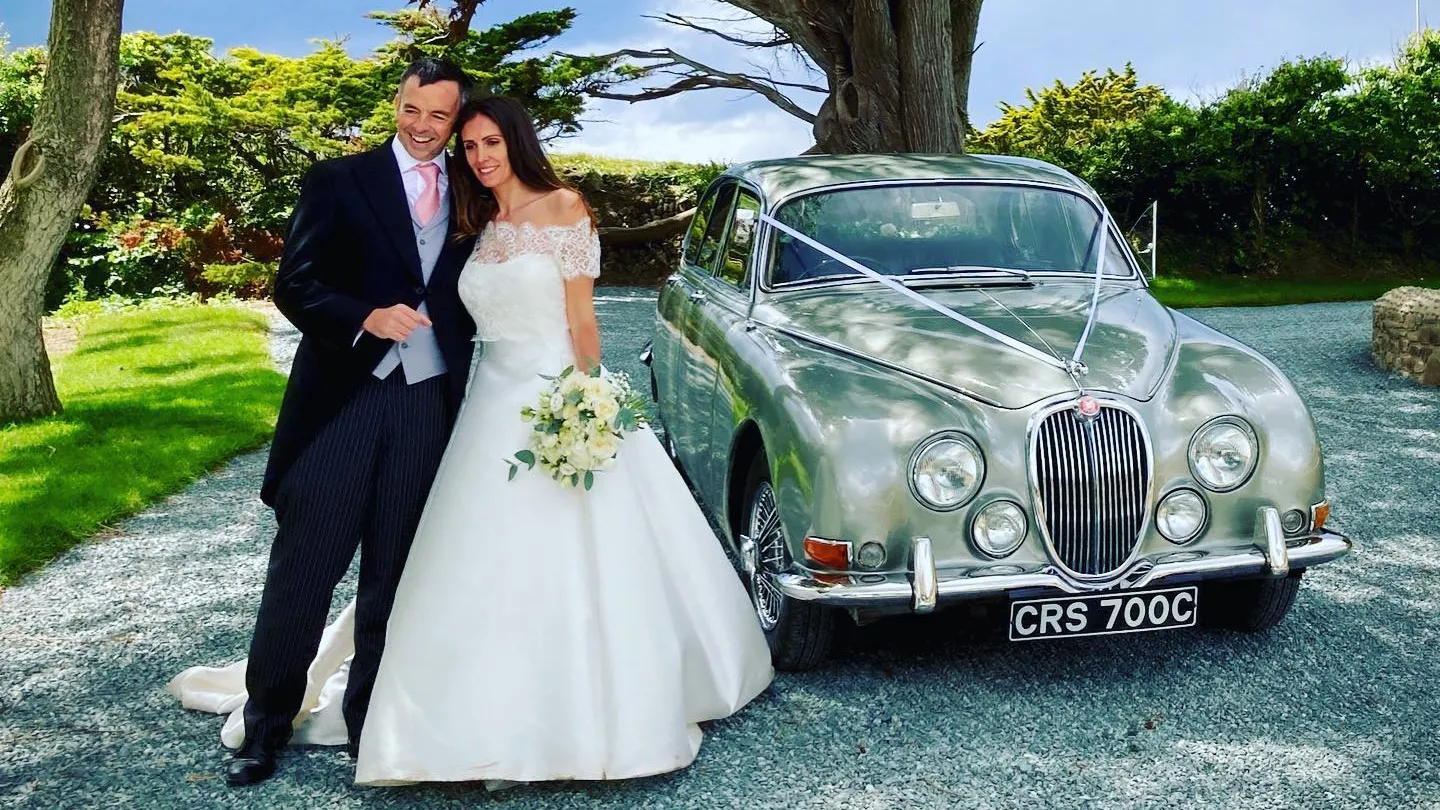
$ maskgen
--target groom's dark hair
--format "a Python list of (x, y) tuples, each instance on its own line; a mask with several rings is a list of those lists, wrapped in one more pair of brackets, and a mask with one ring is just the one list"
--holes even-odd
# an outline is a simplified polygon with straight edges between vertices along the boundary
[(399, 81), (399, 85), (403, 86), (411, 76), (418, 77), (420, 87), (443, 81), (452, 81), (457, 83), (460, 89), (460, 102), (462, 106), (473, 96), (474, 84), (470, 76), (461, 68), (452, 62), (441, 58), (425, 56), (412, 61), (406, 68)]

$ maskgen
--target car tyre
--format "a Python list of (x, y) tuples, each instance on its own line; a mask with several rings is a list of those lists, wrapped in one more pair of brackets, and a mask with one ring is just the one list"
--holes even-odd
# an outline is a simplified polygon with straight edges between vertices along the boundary
[(774, 583), (773, 576), (789, 567), (788, 547), (775, 508), (775, 499), (766, 458), (762, 454), (755, 459), (746, 480), (742, 532), (756, 544), (755, 572), (747, 577), (747, 587), (771, 652), (775, 668), (784, 671), (800, 671), (813, 669), (824, 661), (833, 645), (837, 629), (837, 616), (833, 609), (792, 599), (783, 595)]
[(1279, 624), (1294, 603), (1299, 590), (1303, 570), (1297, 570), (1282, 578), (1230, 580), (1202, 584), (1201, 605), (1202, 619), (1208, 627), (1254, 633), (1267, 631)]

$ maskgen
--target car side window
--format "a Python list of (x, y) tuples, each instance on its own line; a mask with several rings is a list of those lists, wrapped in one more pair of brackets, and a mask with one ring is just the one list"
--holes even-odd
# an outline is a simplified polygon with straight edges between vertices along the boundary
[(696, 211), (688, 228), (682, 258), (683, 262), (696, 265), (698, 252), (718, 196), (722, 189), (716, 188), (706, 195), (697, 206)]
[(760, 203), (757, 197), (748, 191), (741, 188), (735, 207), (723, 260), (718, 268), (717, 277), (736, 287), (743, 287), (747, 279), (747, 273), (754, 244), (754, 237), (760, 210)]
[(721, 187), (715, 196), (715, 203), (708, 216), (703, 236), (692, 262), (697, 266), (713, 273), (716, 261), (721, 249), (721, 242), (730, 213), (737, 186), (732, 182)]

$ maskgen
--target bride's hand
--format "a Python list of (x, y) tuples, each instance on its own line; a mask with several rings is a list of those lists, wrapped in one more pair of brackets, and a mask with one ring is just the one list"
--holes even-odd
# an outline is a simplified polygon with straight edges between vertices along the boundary
[(363, 327), (367, 332), (383, 339), (400, 341), (407, 339), (415, 329), (422, 326), (427, 327), (431, 326), (431, 320), (423, 314), (404, 304), (398, 304), (394, 306), (374, 309), (364, 322)]

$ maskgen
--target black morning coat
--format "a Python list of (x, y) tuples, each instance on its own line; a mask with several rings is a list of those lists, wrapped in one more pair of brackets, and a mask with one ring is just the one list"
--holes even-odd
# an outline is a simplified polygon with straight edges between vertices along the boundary
[(272, 294), (276, 306), (302, 333), (281, 406), (261, 491), (262, 502), (273, 507), (277, 487), (294, 461), (359, 388), (393, 343), (365, 332), (355, 341), (365, 319), (375, 309), (402, 303), (417, 309), (423, 299), (448, 371), (450, 419), (457, 413), (471, 362), (475, 325), (458, 298), (457, 279), (473, 245), (473, 238), (453, 239), (457, 216), (450, 196), (450, 232), (428, 284), (424, 282), (407, 198), (391, 143), (369, 152), (318, 162), (307, 172), (291, 221)]

